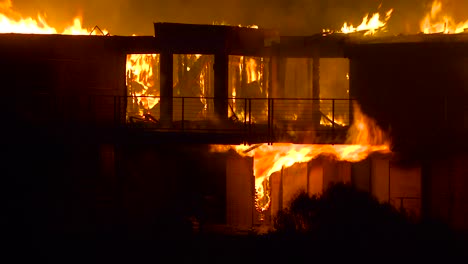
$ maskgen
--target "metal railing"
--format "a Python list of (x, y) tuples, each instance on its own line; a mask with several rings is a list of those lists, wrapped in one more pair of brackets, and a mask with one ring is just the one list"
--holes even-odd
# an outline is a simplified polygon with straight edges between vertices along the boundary
[[(352, 121), (352, 100), (347, 99), (273, 98), (232, 98), (222, 99), (211, 97), (172, 97), (165, 100), (173, 106), (161, 112), (161, 103), (164, 98), (153, 96), (127, 97), (127, 126), (132, 127), (137, 127), (142, 129), (162, 131), (193, 132), (237, 133), (247, 137), (264, 137), (268, 142), (276, 141), (300, 133), (305, 134), (318, 133), (332, 137), (345, 134)], [(158, 101), (159, 103), (150, 109), (148, 105), (149, 97), (153, 102)], [(221, 104), (221, 108), (215, 106)]]
[(36, 94), (4, 97), (4, 103), (10, 122), (18, 124), (29, 123), (44, 126), (75, 126), (138, 129), (146, 131), (196, 133), (226, 133), (237, 134), (245, 138), (254, 137), (264, 138), (265, 142), (277, 141), (298, 134), (319, 133), (331, 136), (344, 133), (352, 122), (352, 100), (348, 99), (263, 98), (232, 98), (222, 99), (211, 97), (183, 97), (161, 98), (157, 96), (68, 95)]

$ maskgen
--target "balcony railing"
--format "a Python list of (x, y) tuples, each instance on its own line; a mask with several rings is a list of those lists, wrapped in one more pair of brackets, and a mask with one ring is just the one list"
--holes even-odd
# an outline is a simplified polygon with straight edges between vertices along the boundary
[[(293, 98), (237, 98), (219, 99), (211, 97), (174, 97), (168, 100), (172, 105), (169, 111), (161, 112), (161, 98), (153, 96), (135, 96), (126, 98), (127, 105), (126, 118), (128, 127), (156, 131), (188, 132), (195, 133), (204, 132), (213, 133), (236, 133), (248, 138), (253, 136), (265, 138), (268, 142), (279, 141), (289, 141), (298, 137), (314, 136), (321, 135), (333, 139), (338, 136), (343, 137), (352, 122), (352, 99), (315, 99)], [(226, 107), (226, 112), (219, 113), (215, 109), (216, 104)], [(153, 107), (149, 107), (156, 102), (159, 102)]]
[(312, 134), (333, 139), (344, 135), (352, 122), (351, 99), (314, 99), (292, 98), (232, 98), (222, 99), (210, 97), (175, 97), (166, 99), (155, 96), (130, 96), (84, 95), (75, 96), (63, 95), (37, 94), (31, 95), (4, 97), (3, 103), (7, 113), (7, 119), (14, 125), (28, 124), (36, 126), (56, 126), (102, 128), (119, 128), (159, 132), (234, 134), (247, 139), (255, 137), (264, 142), (289, 141), (299, 137), (306, 137)]

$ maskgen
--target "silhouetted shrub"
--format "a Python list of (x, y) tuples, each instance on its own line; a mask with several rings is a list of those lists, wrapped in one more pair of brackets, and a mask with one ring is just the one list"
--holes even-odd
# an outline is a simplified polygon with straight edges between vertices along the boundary
[(276, 233), (290, 235), (306, 235), (318, 238), (332, 239), (341, 238), (364, 239), (373, 238), (386, 239), (401, 238), (409, 235), (408, 231), (411, 224), (405, 216), (390, 205), (379, 203), (377, 199), (367, 192), (357, 190), (350, 185), (341, 183), (332, 185), (320, 196), (310, 196), (304, 192), (300, 192), (292, 201), (289, 207), (279, 212), (275, 219), (274, 226)]

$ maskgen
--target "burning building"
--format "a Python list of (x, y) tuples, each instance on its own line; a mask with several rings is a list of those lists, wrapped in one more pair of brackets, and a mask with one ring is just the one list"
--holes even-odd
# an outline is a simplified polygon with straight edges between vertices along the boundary
[[(42, 205), (27, 205), (47, 212), (58, 223), (50, 229), (79, 233), (81, 228), (110, 230), (121, 225), (136, 233), (154, 232), (161, 215), (196, 215), (203, 223), (233, 227), (245, 231), (271, 218), (290, 201), (295, 192), (302, 189), (311, 194), (319, 194), (332, 182), (348, 182), (377, 196), (380, 200), (408, 209), (418, 216), (441, 219), (459, 229), (466, 230), (466, 174), (467, 94), (467, 61), (468, 39), (466, 34), (367, 37), (368, 33), (384, 28), (378, 17), (365, 20), (359, 27), (346, 26), (338, 33), (324, 32), (311, 36), (280, 36), (278, 31), (240, 26), (154, 23), (155, 36), (112, 36), (107, 34), (86, 36), (24, 34), (8, 33), (0, 35), (2, 61), (4, 120), (3, 138), (9, 141), (5, 144), (4, 165), (12, 184), (33, 200), (36, 194), (44, 204), (53, 204), (65, 195), (67, 203), (59, 205), (60, 218), (55, 216), (55, 209)], [(51, 183), (40, 182), (32, 193), (17, 180), (23, 177), (37, 183), (36, 174), (46, 174)], [(35, 165), (31, 167), (8, 168), (20, 161)], [(64, 195), (63, 186), (71, 192)], [(66, 179), (56, 180), (66, 174)]]

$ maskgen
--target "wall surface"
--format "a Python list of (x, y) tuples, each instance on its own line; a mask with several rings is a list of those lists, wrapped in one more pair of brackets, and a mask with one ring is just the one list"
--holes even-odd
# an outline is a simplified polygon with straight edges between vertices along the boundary
[(357, 99), (364, 113), (375, 119), (382, 128), (390, 130), (394, 149), (407, 159), (421, 159), (438, 156), (445, 151), (462, 151), (468, 142), (466, 138), (466, 124), (462, 124), (466, 117), (466, 103), (468, 96), (468, 82), (466, 44), (446, 42), (447, 43), (419, 43), (371, 44), (358, 46), (350, 55), (350, 86), (351, 98)]
[(468, 157), (465, 155), (458, 155), (442, 160), (438, 160), (427, 164), (424, 168), (424, 172), (423, 176), (425, 180), (425, 198), (423, 206), (428, 217), (445, 223), (458, 230), (468, 232), (468, 195), (466, 190), (468, 189), (468, 176), (467, 165)]
[(0, 35), (0, 55), (2, 59), (0, 66), (2, 81), (1, 85), (4, 96), (5, 108), (9, 118), (16, 117), (15, 121), (20, 125), (25, 125), (29, 123), (44, 125), (48, 122), (53, 124), (66, 121), (70, 124), (77, 125), (93, 121), (101, 125), (110, 124), (114, 121), (114, 96), (124, 96), (126, 87), (125, 80), (126, 55), (117, 39), (104, 37), (49, 35), (25, 35), (21, 34), (13, 35)]
[(244, 158), (237, 155), (231, 155), (227, 157), (226, 166), (226, 224), (234, 228), (241, 230), (248, 230), (253, 227), (255, 220), (255, 202), (254, 198), (255, 188), (255, 179), (253, 173), (253, 158), (247, 157)]

